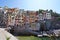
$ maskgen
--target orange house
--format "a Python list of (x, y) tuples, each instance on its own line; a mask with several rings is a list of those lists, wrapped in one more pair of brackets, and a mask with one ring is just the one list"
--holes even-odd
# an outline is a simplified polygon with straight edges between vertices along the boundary
[(29, 18), (29, 22), (31, 23), (36, 21), (37, 20), (38, 20), (36, 16), (36, 12), (31, 12)]

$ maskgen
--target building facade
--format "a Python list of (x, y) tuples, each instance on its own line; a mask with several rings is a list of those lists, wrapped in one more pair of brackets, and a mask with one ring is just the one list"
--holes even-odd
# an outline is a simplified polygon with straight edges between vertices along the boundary
[(33, 11), (27, 10), (27, 11), (23, 9), (15, 8), (11, 8), (6, 7), (2, 8), (4, 9), (0, 8), (0, 12), (2, 15), (1, 10), (3, 10), (4, 14), (4, 21), (8, 28), (9, 25), (14, 26), (16, 25), (20, 27), (24, 27), (32, 30), (39, 30), (40, 26), (40, 23), (44, 22), (47, 29), (48, 28), (49, 28), (51, 24), (51, 14), (50, 13), (46, 11), (42, 11), (42, 13), (38, 13), (38, 11)]

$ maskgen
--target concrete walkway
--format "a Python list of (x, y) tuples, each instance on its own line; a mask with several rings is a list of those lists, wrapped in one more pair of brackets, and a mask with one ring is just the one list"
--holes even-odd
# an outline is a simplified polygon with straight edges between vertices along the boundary
[(18, 39), (8, 32), (2, 28), (0, 28), (0, 40), (7, 40), (9, 37), (9, 40), (18, 40)]

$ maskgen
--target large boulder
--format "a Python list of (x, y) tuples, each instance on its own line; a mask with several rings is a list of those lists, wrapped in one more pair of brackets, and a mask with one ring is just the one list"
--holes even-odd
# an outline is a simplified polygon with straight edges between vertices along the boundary
[(9, 40), (7, 39), (12, 40), (18, 40), (18, 39), (8, 32), (4, 29), (2, 28), (0, 28), (0, 40)]

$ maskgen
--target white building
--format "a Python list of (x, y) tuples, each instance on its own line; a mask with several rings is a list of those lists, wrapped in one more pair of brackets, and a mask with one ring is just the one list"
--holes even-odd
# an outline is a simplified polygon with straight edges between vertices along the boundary
[(51, 19), (51, 13), (46, 13), (46, 19)]
[(47, 19), (51, 19), (51, 14), (47, 12), (43, 11), (45, 12), (40, 13), (39, 15), (39, 19), (42, 20)]
[(39, 20), (43, 20), (43, 14), (41, 12), (39, 15)]

